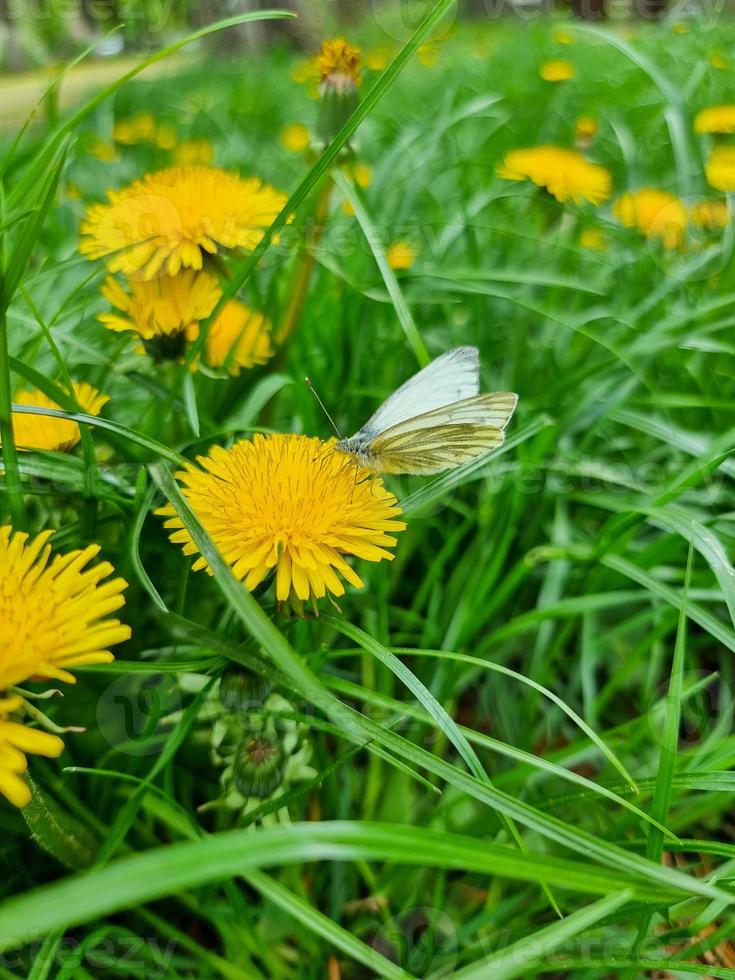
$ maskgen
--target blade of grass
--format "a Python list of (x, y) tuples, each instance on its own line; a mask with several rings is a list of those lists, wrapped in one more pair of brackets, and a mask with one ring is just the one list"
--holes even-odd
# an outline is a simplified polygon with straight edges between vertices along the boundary
[(632, 892), (626, 889), (601, 899), (568, 915), (562, 921), (538, 930), (498, 952), (452, 974), (459, 980), (484, 980), (488, 977), (498, 980), (509, 980), (520, 975), (528, 975), (538, 961), (543, 962), (555, 949), (608, 916), (632, 899)]
[(429, 363), (430, 357), (417, 327), (394, 272), (389, 265), (385, 250), (380, 240), (374, 225), (355, 186), (340, 172), (336, 171), (333, 176), (334, 182), (354, 210), (355, 215), (381, 274), (401, 326), (420, 367), (424, 367)]
[[(659, 824), (666, 824), (673, 792), (673, 782), (677, 758), (682, 708), (683, 682), (686, 653), (687, 596), (689, 589), (693, 563), (694, 546), (692, 540), (690, 544), (668, 691), (664, 704), (665, 710), (662, 728), (660, 734), (660, 751), (653, 799), (651, 806), (651, 815)], [(662, 856), (664, 843), (663, 835), (656, 827), (648, 827), (646, 855), (649, 860), (659, 862)], [(643, 916), (639, 924), (636, 940), (633, 947), (634, 958), (638, 956), (649, 929), (652, 918), (650, 913)]]

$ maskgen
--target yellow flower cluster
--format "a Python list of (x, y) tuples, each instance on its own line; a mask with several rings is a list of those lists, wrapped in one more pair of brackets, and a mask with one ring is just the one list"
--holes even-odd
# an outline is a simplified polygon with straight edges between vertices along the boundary
[(21, 775), (27, 770), (26, 753), (57, 757), (64, 748), (58, 737), (28, 727), (13, 719), (21, 714), (24, 702), (21, 693), (13, 690), (14, 686), (36, 679), (75, 683), (69, 668), (109, 662), (114, 658), (109, 648), (128, 639), (131, 634), (130, 628), (108, 615), (124, 606), (123, 592), (128, 584), (120, 578), (111, 578), (113, 567), (105, 561), (92, 565), (100, 550), (95, 544), (51, 559), (50, 530), (32, 538), (7, 526), (0, 528), (0, 692), (7, 692), (0, 697), (0, 793), (16, 806), (25, 806), (31, 799), (30, 790)]
[(173, 149), (176, 144), (176, 133), (170, 125), (157, 123), (153, 115), (148, 112), (142, 112), (127, 120), (118, 121), (113, 128), (113, 140), (117, 143), (125, 145), (134, 145), (138, 143), (150, 143), (162, 149), (167, 150)]
[[(104, 258), (110, 273), (122, 273), (127, 279), (126, 285), (109, 275), (101, 292), (115, 310), (101, 314), (98, 319), (111, 330), (132, 332), (148, 345), (143, 348), (158, 358), (181, 359), (187, 343), (199, 337), (199, 324), (211, 315), (222, 295), (211, 257), (236, 250), (253, 251), (285, 203), (286, 196), (253, 177), (245, 179), (235, 174), (200, 164), (192, 164), (148, 174), (122, 190), (108, 192), (109, 203), (90, 206), (83, 221), (80, 251), (91, 259)], [(233, 373), (262, 362), (272, 355), (269, 320), (235, 301), (226, 305), (208, 331), (203, 359), (213, 367), (226, 367)], [(204, 154), (208, 145), (189, 143), (186, 153), (191, 157)]]

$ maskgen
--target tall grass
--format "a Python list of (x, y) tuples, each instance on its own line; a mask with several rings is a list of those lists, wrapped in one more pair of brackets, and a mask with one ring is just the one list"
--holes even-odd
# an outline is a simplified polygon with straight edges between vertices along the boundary
[[(732, 98), (727, 71), (690, 72), (715, 50), (732, 50), (733, 24), (678, 35), (665, 25), (637, 27), (634, 37), (587, 29), (561, 51), (549, 22), (460, 29), (435, 41), (439, 62), (425, 66), (415, 55), (452, 3), (444, 0), (382, 74), (367, 72), (360, 108), (316, 161), (288, 153), (277, 140), (281, 126), (316, 119), (317, 105), (288, 75), (294, 55), (279, 49), (232, 62), (187, 61), (173, 77), (113, 84), (48, 132), (30, 128), (4, 159), (3, 278), (0, 331), (0, 431), (5, 479), (3, 508), (19, 526), (57, 526), (59, 545), (87, 544), (91, 529), (130, 586), (125, 613), (134, 635), (110, 667), (87, 668), (50, 715), (82, 727), (57, 765), (33, 760), (32, 775), (55, 820), (76, 822), (97, 842), (91, 866), (70, 872), (32, 841), (21, 815), (0, 807), (5, 875), (0, 886), (0, 977), (180, 976), (225, 977), (392, 977), (635, 976), (657, 970), (731, 978), (734, 846), (731, 825), (735, 624), (732, 462), (735, 271), (731, 229), (672, 252), (617, 225), (607, 209), (565, 208), (535, 189), (496, 178), (494, 168), (508, 149), (547, 142), (571, 145), (576, 117), (593, 113), (601, 126), (591, 154), (611, 170), (617, 191), (650, 183), (693, 198), (707, 196), (701, 146), (690, 126), (696, 108)], [(517, 390), (521, 401), (505, 447), (492, 459), (433, 480), (394, 479), (409, 522), (393, 563), (360, 568), (366, 585), (317, 618), (285, 620), (267, 592), (253, 596), (235, 581), (171, 475), (182, 460), (255, 431), (328, 432), (302, 378), (309, 374), (343, 431), (353, 431), (419, 364), (458, 343), (481, 349), (484, 388)], [(78, 225), (86, 203), (169, 160), (164, 152), (139, 144), (108, 164), (88, 156), (89, 140), (144, 106), (188, 136), (211, 140), (217, 165), (259, 175), (291, 196), (257, 252), (231, 269), (230, 287), (280, 322), (296, 262), (283, 229), (290, 215), (305, 234), (324, 175), (334, 174), (330, 212), (296, 330), (273, 364), (225, 382), (176, 364), (156, 373), (127, 343), (96, 324), (103, 272), (78, 256)], [(221, 794), (211, 755), (211, 691), (232, 662), (267, 680), (282, 697), (274, 711), (284, 731), (298, 728), (311, 746), (310, 770), (244, 813), (210, 806)], [(28, 382), (48, 393), (87, 433), (81, 456), (14, 452), (8, 426), (9, 393)], [(194, 576), (153, 513), (165, 498), (175, 507), (214, 574)], [(71, 378), (84, 377), (112, 396), (106, 419), (84, 416), (69, 394)], [(576, 62), (576, 79), (553, 88), (537, 76), (541, 61), (561, 55)], [(347, 146), (374, 170), (371, 186), (359, 191), (340, 168)], [(385, 248), (398, 238), (411, 240), (419, 256), (407, 273), (390, 269)], [(136, 720), (125, 743), (111, 739), (104, 713), (131, 709)], [(604, 232), (608, 249), (590, 252), (578, 240), (585, 226)], [(381, 40), (363, 25), (365, 45)]]

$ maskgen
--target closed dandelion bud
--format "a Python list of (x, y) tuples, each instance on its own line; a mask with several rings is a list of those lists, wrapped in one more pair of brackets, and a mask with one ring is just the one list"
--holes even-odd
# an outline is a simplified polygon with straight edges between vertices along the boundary
[(321, 102), (317, 130), (320, 137), (325, 143), (329, 142), (342, 127), (354, 110), (358, 102), (358, 91), (361, 79), (359, 49), (351, 46), (341, 37), (323, 43), (316, 61), (320, 79), (319, 93)]
[(225, 670), (220, 681), (220, 700), (225, 709), (237, 713), (246, 713), (253, 709), (261, 706), (270, 692), (272, 686), (270, 681), (249, 670), (234, 665)]
[(285, 770), (286, 760), (280, 744), (274, 737), (262, 733), (251, 737), (246, 737), (238, 749), (234, 760), (232, 773), (235, 786), (243, 796), (261, 799), (270, 796), (282, 782)]

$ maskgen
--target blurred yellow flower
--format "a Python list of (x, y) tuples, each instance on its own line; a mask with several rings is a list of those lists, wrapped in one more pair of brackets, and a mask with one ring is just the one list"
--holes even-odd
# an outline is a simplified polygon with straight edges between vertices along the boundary
[(383, 71), (391, 59), (391, 52), (388, 47), (382, 46), (366, 50), (362, 58), (362, 62), (367, 69), (374, 71)]
[(294, 123), (282, 128), (280, 135), (280, 143), (288, 150), (295, 153), (302, 152), (308, 148), (310, 140), (309, 128), (305, 125), (300, 123)]
[(409, 242), (401, 240), (391, 243), (386, 252), (386, 256), (390, 267), (395, 270), (406, 270), (411, 268), (416, 258), (416, 251)]
[(589, 227), (582, 230), (579, 241), (582, 247), (593, 251), (605, 251), (608, 246), (608, 241), (606, 236), (599, 229)]
[(433, 67), (438, 63), (439, 57), (439, 46), (433, 42), (425, 42), (419, 46), (416, 53), (419, 63), (426, 67)]
[[(397, 518), (401, 512), (395, 497), (384, 488), (381, 478), (372, 478), (356, 464), (345, 465), (344, 457), (333, 450), (334, 440), (328, 442), (302, 435), (255, 435), (252, 441), (244, 439), (228, 449), (217, 447), (177, 474), (184, 495), (236, 577), (252, 591), (274, 570), (276, 577), (276, 598), (282, 603), (289, 600), (298, 612), (303, 601), (320, 599), (328, 593), (338, 597), (345, 592), (340, 576), (356, 588), (364, 586), (361, 580), (344, 558), (351, 555), (370, 561), (391, 560), (396, 539), (390, 535), (406, 528)], [(170, 504), (161, 510), (174, 543), (181, 544), (186, 555), (195, 555), (198, 550)], [(195, 570), (207, 568), (206, 558), (199, 556), (194, 565)]]
[(145, 112), (137, 115), (128, 120), (122, 120), (116, 123), (113, 128), (113, 138), (115, 142), (130, 145), (140, 142), (153, 140), (156, 128), (156, 123), (152, 113)]
[(117, 149), (115, 148), (114, 144), (95, 135), (91, 140), (88, 146), (88, 152), (96, 158), (104, 162), (110, 162), (116, 159), (118, 155)]
[(100, 314), (97, 319), (110, 330), (134, 332), (144, 340), (178, 336), (209, 316), (218, 302), (221, 292), (217, 279), (205, 271), (187, 269), (174, 276), (163, 275), (151, 281), (130, 281), (128, 293), (112, 275), (106, 278), (101, 293), (118, 312)]
[[(232, 376), (238, 376), (242, 369), (249, 369), (256, 365), (262, 365), (275, 354), (271, 342), (271, 325), (264, 315), (249, 308), (237, 300), (229, 300), (209, 328), (205, 344), (205, 363), (216, 368), (225, 367)], [(193, 326), (188, 333), (189, 340), (195, 340), (199, 334), (199, 326)]]
[(575, 37), (571, 32), (563, 29), (557, 29), (553, 35), (553, 39), (556, 43), (564, 45), (570, 45), (574, 43)]
[(566, 60), (559, 59), (546, 62), (540, 68), (539, 73), (542, 79), (549, 82), (559, 82), (573, 78), (575, 74), (575, 69), (572, 63)]
[(581, 116), (576, 120), (575, 127), (575, 141), (584, 145), (588, 145), (594, 138), (597, 134), (599, 128), (597, 120), (591, 116)]
[(373, 178), (373, 168), (369, 164), (362, 162), (356, 162), (352, 168), (352, 174), (356, 184), (361, 188), (365, 189), (370, 186)]
[(702, 134), (728, 134), (735, 133), (735, 104), (727, 104), (709, 107), (700, 111), (695, 118), (694, 123), (695, 132)]
[(709, 60), (710, 66), (719, 70), (727, 70), (730, 66), (730, 62), (721, 52), (713, 51), (710, 55)]
[(624, 226), (633, 228), (650, 238), (660, 238), (666, 248), (680, 248), (683, 244), (688, 218), (686, 207), (676, 196), (664, 190), (653, 188), (643, 188), (625, 193), (613, 204), (613, 213)]
[(153, 137), (153, 141), (160, 149), (171, 150), (176, 146), (177, 138), (175, 130), (171, 126), (164, 124), (160, 124), (156, 129)]
[(528, 180), (545, 189), (560, 202), (570, 200), (575, 203), (586, 201), (598, 205), (608, 199), (611, 193), (611, 176), (603, 166), (589, 162), (577, 151), (550, 145), (512, 151), (507, 154), (502, 164), (497, 167), (499, 177), (510, 180)]
[(183, 141), (175, 148), (173, 155), (173, 161), (176, 166), (182, 167), (196, 165), (208, 166), (212, 162), (213, 156), (213, 149), (211, 143), (205, 139), (192, 139)]
[(12, 720), (10, 716), (22, 706), (21, 697), (14, 696), (0, 699), (0, 792), (13, 806), (22, 807), (31, 801), (31, 793), (27, 784), (21, 777), (28, 767), (26, 753), (55, 758), (61, 754), (64, 748), (64, 742), (57, 736), (31, 728)]
[(735, 145), (714, 146), (705, 167), (705, 172), (708, 183), (718, 190), (725, 192), (735, 191)]
[(149, 280), (164, 272), (174, 276), (183, 267), (202, 269), (204, 254), (216, 254), (220, 248), (253, 250), (263, 237), (263, 230), (270, 225), (285, 203), (285, 195), (264, 184), (256, 177), (244, 178), (217, 168), (190, 166), (162, 170), (145, 176), (120, 191), (108, 191), (109, 203), (92, 205), (87, 211), (81, 226), (82, 238), (79, 251), (91, 259), (105, 258), (110, 270)]
[(328, 83), (338, 89), (346, 87), (356, 87), (360, 85), (361, 78), (360, 65), (360, 49), (349, 44), (344, 38), (339, 37), (334, 39), (324, 41), (315, 60), (317, 70), (322, 83)]
[[(13, 429), (16, 446), (22, 450), (39, 450), (68, 452), (80, 442), (81, 434), (77, 422), (71, 420), (41, 415), (13, 412)], [(109, 399), (106, 395), (102, 395), (92, 386), (85, 382), (79, 383), (73, 382), (73, 389), (77, 400), (83, 413), (97, 416)], [(14, 397), (14, 402), (19, 405), (57, 410), (62, 410), (59, 405), (37, 389), (30, 391), (19, 391)]]
[(703, 199), (692, 205), (690, 209), (690, 216), (692, 224), (696, 227), (708, 230), (719, 230), (725, 228), (730, 223), (730, 219), (727, 205), (724, 200), (716, 199)]
[(672, 23), (672, 31), (677, 34), (682, 35), (689, 33), (689, 27), (685, 24), (679, 21)]
[(46, 531), (33, 538), (6, 525), (0, 528), (0, 631), (3, 641), (0, 651), (0, 691), (35, 677), (75, 683), (75, 679), (68, 669), (79, 666), (111, 662), (114, 658), (108, 648), (130, 638), (131, 628), (107, 616), (124, 605), (123, 591), (128, 587), (122, 578), (109, 579), (115, 569), (105, 560), (87, 568), (100, 552), (98, 544), (51, 558), (51, 546), (47, 543), (54, 532)]

